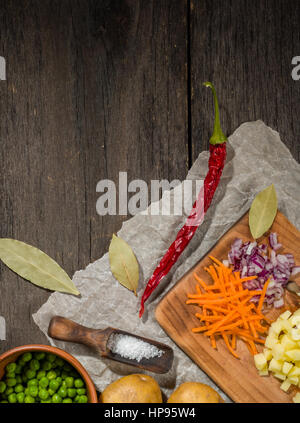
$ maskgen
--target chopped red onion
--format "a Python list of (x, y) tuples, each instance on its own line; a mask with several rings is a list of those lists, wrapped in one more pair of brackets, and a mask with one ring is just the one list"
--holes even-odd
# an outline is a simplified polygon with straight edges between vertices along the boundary
[(274, 232), (270, 234), (269, 239), (269, 243), (271, 248), (275, 251), (276, 251), (282, 247), (282, 244), (278, 243), (277, 237), (277, 233)]
[[(228, 264), (232, 266), (234, 271), (240, 271), (241, 277), (254, 276), (258, 277), (253, 280), (244, 282), (244, 287), (250, 290), (262, 289), (267, 280), (271, 279), (266, 294), (265, 301), (269, 307), (272, 305), (276, 308), (282, 307), (284, 303), (283, 296), (284, 292), (284, 288), (288, 282), (291, 275), (294, 275), (300, 272), (300, 266), (295, 266), (294, 256), (290, 253), (284, 254), (278, 254), (275, 252), (283, 246), (278, 242), (277, 233), (274, 232), (269, 235), (269, 243), (271, 248), (269, 258), (267, 254), (268, 250), (268, 246), (264, 244), (259, 245), (255, 242), (244, 242), (238, 238), (234, 241), (228, 254)], [(252, 301), (257, 303), (259, 300), (259, 296), (253, 296)]]

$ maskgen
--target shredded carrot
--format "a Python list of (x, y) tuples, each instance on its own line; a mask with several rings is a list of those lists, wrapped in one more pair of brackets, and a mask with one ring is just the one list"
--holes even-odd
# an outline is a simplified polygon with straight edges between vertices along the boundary
[[(213, 280), (213, 284), (208, 285), (194, 272), (194, 277), (198, 283), (196, 286), (196, 294), (188, 294), (186, 303), (198, 305), (201, 309), (201, 313), (197, 312), (195, 315), (201, 321), (201, 326), (192, 329), (192, 333), (202, 333), (210, 339), (211, 346), (215, 349), (217, 348), (217, 339), (221, 337), (224, 341), (227, 348), (234, 357), (239, 358), (236, 351), (237, 344), (237, 340), (240, 339), (244, 342), (252, 355), (257, 353), (256, 343), (261, 344), (266, 343), (263, 337), (268, 330), (268, 325), (273, 322), (266, 317), (261, 312), (269, 281), (266, 282), (262, 290), (248, 290), (243, 287), (243, 282), (256, 279), (256, 276), (245, 277), (241, 277), (240, 272), (235, 272), (230, 268), (226, 267), (223, 263), (214, 257), (209, 256), (214, 264), (204, 268)], [(260, 297), (257, 307), (251, 301), (255, 295)]]

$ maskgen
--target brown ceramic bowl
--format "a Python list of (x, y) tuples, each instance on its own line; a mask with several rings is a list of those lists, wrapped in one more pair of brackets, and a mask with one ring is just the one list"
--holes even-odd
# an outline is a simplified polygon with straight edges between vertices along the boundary
[(33, 352), (40, 351), (48, 353), (52, 353), (60, 357), (65, 360), (76, 369), (83, 379), (85, 381), (89, 403), (98, 403), (97, 394), (96, 390), (92, 381), (90, 377), (87, 372), (77, 359), (68, 353), (61, 349), (54, 347), (46, 345), (34, 344), (16, 347), (0, 355), (0, 381), (3, 376), (5, 367), (8, 363), (16, 361), (19, 356), (24, 353), (29, 352)]

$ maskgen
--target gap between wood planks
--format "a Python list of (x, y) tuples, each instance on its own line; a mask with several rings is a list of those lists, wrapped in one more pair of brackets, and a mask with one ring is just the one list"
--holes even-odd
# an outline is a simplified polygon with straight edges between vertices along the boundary
[(191, 19), (190, 12), (191, 14), (191, 0), (187, 0), (187, 101), (188, 123), (188, 166), (190, 170), (192, 163), (192, 121), (191, 100), (191, 33), (190, 29)]

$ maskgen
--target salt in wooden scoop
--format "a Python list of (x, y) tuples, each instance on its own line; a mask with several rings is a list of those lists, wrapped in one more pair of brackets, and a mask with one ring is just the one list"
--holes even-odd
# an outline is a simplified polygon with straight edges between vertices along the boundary
[[(78, 324), (71, 320), (60, 316), (54, 316), (49, 323), (48, 332), (49, 336), (58, 340), (79, 343), (94, 348), (99, 352), (101, 356), (106, 358), (127, 364), (146, 370), (157, 373), (165, 373), (169, 371), (172, 366), (174, 353), (172, 349), (167, 345), (117, 329), (109, 327), (103, 330), (91, 329)], [(129, 341), (136, 339), (154, 347), (153, 349), (156, 354), (148, 358), (143, 357), (138, 361), (134, 359), (125, 357), (111, 350), (108, 346), (115, 344), (114, 339), (117, 335), (119, 340), (122, 335), (130, 337)], [(145, 346), (143, 343), (141, 346)]]

